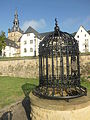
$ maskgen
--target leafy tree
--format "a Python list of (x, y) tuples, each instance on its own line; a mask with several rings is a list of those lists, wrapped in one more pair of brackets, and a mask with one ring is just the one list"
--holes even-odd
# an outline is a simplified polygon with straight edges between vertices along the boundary
[(5, 41), (6, 35), (5, 37), (5, 32), (2, 31), (0, 34), (0, 55), (2, 53), (2, 49), (4, 49), (6, 45)]

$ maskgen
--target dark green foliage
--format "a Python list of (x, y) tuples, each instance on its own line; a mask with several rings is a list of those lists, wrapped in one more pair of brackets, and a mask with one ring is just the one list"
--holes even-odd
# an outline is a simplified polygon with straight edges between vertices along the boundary
[(2, 31), (0, 34), (0, 54), (2, 51), (2, 49), (4, 49), (6, 45), (5, 41), (6, 35), (5, 37), (5, 32)]

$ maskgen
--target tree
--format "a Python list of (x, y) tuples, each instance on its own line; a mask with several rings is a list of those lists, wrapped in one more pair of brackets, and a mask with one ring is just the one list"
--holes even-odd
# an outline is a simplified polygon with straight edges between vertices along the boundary
[(6, 35), (5, 37), (5, 32), (2, 31), (0, 34), (0, 56), (2, 52), (2, 49), (4, 49), (6, 45), (5, 41)]

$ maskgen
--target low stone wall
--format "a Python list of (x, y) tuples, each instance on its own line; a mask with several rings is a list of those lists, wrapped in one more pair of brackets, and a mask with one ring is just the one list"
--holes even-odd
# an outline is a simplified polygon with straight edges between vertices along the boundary
[(26, 60), (28, 59), (24, 60), (18, 60), (4, 61), (0, 61), (0, 75), (3, 76), (7, 76), (18, 77), (33, 78), (37, 78), (38, 76), (38, 71), (39, 73), (38, 68), (38, 59), (32, 59)]
[(89, 120), (90, 118), (90, 94), (89, 92), (87, 96), (85, 96), (78, 98), (69, 100), (69, 102), (67, 102), (63, 100), (54, 100), (42, 99), (33, 95), (34, 94), (30, 93), (31, 109), (31, 116), (32, 120)]
[[(36, 59), (37, 58), (33, 59), (35, 58), (32, 59), (28, 59), (16, 60), (0, 61), (0, 74), (1, 76), (5, 76), (20, 77), (35, 78), (37, 78), (39, 75), (39, 62), (38, 58)], [(84, 54), (84, 56), (80, 56), (80, 60), (81, 72), (82, 75), (90, 75), (90, 55), (85, 56)]]

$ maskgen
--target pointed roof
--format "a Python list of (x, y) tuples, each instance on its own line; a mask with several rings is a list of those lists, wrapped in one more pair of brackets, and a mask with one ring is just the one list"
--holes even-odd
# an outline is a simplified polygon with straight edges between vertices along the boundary
[(33, 29), (30, 25), (25, 32), (25, 34), (30, 33), (34, 33), (36, 35), (40, 34), (34, 29)]
[(40, 33), (41, 36), (44, 37), (48, 35), (54, 31), (50, 31), (52, 32), (48, 32)]
[(40, 40), (42, 38), (41, 34), (36, 31), (35, 29), (30, 26), (29, 26), (25, 32), (24, 34), (30, 33), (34, 33), (36, 37), (37, 36)]
[(75, 35), (75, 37), (82, 28), (88, 35), (90, 33), (84, 28), (85, 27), (81, 25)]
[(13, 27), (10, 29), (8, 29), (8, 32), (14, 32), (18, 31), (18, 32), (22, 33), (24, 32), (20, 29), (19, 24), (19, 22), (17, 10), (16, 9), (14, 16)]
[(7, 38), (5, 38), (6, 47), (7, 46), (13, 47), (18, 49), (19, 47), (15, 42)]
[(15, 15), (18, 16), (17, 9), (15, 11)]

